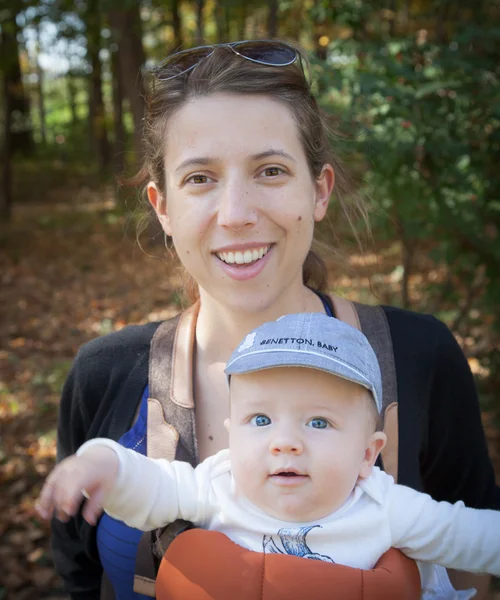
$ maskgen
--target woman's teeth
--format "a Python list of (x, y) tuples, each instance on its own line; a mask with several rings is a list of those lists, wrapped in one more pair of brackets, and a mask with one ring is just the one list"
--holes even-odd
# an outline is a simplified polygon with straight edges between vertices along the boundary
[(262, 258), (269, 250), (270, 246), (265, 246), (259, 249), (247, 250), (243, 252), (239, 251), (231, 252), (220, 252), (215, 254), (219, 259), (228, 264), (239, 264), (237, 265), (248, 264), (254, 262)]

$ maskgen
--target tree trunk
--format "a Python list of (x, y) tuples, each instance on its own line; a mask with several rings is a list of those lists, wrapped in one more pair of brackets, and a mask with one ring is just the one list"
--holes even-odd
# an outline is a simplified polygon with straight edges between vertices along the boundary
[(71, 113), (72, 129), (76, 129), (78, 121), (78, 117), (76, 103), (76, 95), (77, 93), (75, 85), (75, 76), (71, 69), (66, 74), (67, 89), (69, 105)]
[(196, 41), (197, 45), (202, 45), (204, 41), (204, 17), (203, 13), (204, 5), (204, 0), (196, 0), (197, 18), (197, 24)]
[(447, 4), (440, 7), (437, 13), (436, 19), (435, 32), (437, 42), (444, 45), (448, 43), (449, 39), (447, 26), (449, 21), (451, 6)]
[[(315, 51), (316, 56), (321, 60), (326, 60), (327, 56), (327, 50), (326, 46), (322, 46), (320, 43), (321, 36), (325, 35), (325, 30), (326, 26), (324, 20), (315, 17), (313, 23), (313, 32)], [(318, 0), (314, 0), (315, 8), (318, 4)]]
[(182, 49), (183, 45), (182, 23), (180, 13), (180, 0), (172, 0), (172, 22), (174, 33), (174, 50), (178, 50)]
[(240, 41), (246, 39), (246, 25), (248, 8), (248, 4), (245, 2), (243, 2), (240, 8), (240, 16), (238, 32), (238, 37)]
[(282, 14), (281, 23), (282, 25), (281, 34), (290, 39), (299, 40), (305, 17), (304, 12), (304, 0), (296, 0), (291, 6), (286, 17)]
[(399, 18), (400, 28), (400, 34), (407, 36), (409, 33), (409, 28), (408, 30), (410, 20), (411, 12), (411, 0), (403, 0), (402, 6), (400, 10)]
[(89, 2), (86, 22), (87, 26), (87, 56), (92, 69), (89, 79), (89, 108), (90, 130), (92, 150), (97, 157), (98, 168), (100, 173), (104, 173), (108, 167), (110, 162), (110, 150), (105, 119), (105, 110), (102, 91), (102, 71), (99, 53), (101, 48), (100, 45), (101, 40), (100, 35), (101, 26), (98, 5), (98, 0), (93, 0)]
[(227, 41), (226, 27), (223, 0), (215, 0), (214, 5), (214, 18), (216, 26), (217, 38), (217, 43), (223, 43)]
[(113, 164), (114, 170), (117, 174), (123, 173), (125, 166), (125, 157), (124, 157), (126, 142), (125, 130), (123, 120), (123, 88), (119, 63), (119, 50), (117, 46), (117, 49), (111, 52), (112, 84), (113, 114), (114, 138)]
[(129, 3), (123, 8), (111, 10), (108, 14), (114, 40), (118, 46), (118, 62), (120, 70), (121, 81), (124, 93), (129, 102), (134, 124), (134, 130), (133, 135), (135, 156), (136, 162), (140, 162), (142, 158), (142, 141), (143, 121), (145, 108), (144, 103), (144, 92), (142, 76), (142, 71), (145, 61), (145, 57), (142, 39), (142, 24), (138, 1), (133, 4)]
[[(12, 107), (11, 105), (12, 101), (9, 80), (6, 71), (2, 69), (1, 74), (2, 78), (3, 112), (3, 145), (1, 157), (2, 165), (2, 178), (0, 192), (0, 220), (7, 221), (11, 218), (13, 200), (12, 185), (12, 169), (11, 165), (12, 161)], [(0, 59), (3, 67), (4, 66), (5, 50), (5, 39), (3, 34), (0, 39)]]
[(4, 13), (2, 23), (2, 58), (4, 75), (9, 92), (8, 96), (10, 100), (10, 111), (9, 118), (11, 122), (11, 150), (12, 154), (20, 153), (26, 156), (31, 154), (34, 148), (29, 107), (29, 102), (25, 94), (19, 59), (19, 47), (17, 37), (19, 30), (16, 20), (16, 11), (7, 9)]
[(44, 74), (39, 61), (39, 32), (37, 29), (37, 42), (35, 64), (37, 76), (37, 96), (40, 125), (40, 131), (41, 141), (44, 146), (46, 143), (46, 122), (44, 89), (43, 88)]
[(388, 8), (392, 13), (392, 15), (389, 21), (389, 35), (391, 38), (395, 37), (398, 12), (398, 9), (396, 0), (388, 0), (387, 4)]
[(277, 37), (278, 27), (278, 0), (269, 0), (268, 17), (268, 22), (267, 26), (268, 30), (268, 37), (272, 39), (273, 38)]

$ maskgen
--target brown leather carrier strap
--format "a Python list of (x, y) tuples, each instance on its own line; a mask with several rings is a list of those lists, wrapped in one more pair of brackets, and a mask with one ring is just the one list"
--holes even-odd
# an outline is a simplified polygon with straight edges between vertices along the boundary
[(383, 390), (383, 405), (382, 409), (383, 429), (387, 436), (387, 443), (381, 454), (384, 470), (393, 476), (397, 482), (398, 472), (398, 408), (397, 381), (392, 340), (386, 316), (382, 307), (355, 303), (335, 295), (330, 296), (333, 305), (336, 317), (363, 332), (372, 346), (377, 357), (381, 371)]
[[(160, 324), (151, 342), (149, 366), (149, 388), (147, 430), (147, 455), (156, 458), (165, 458), (169, 460), (184, 460), (194, 465), (197, 461), (197, 451), (194, 430), (194, 411), (187, 398), (192, 398), (192, 390), (188, 389), (188, 378), (184, 373), (174, 372), (183, 370), (184, 362), (175, 354), (175, 349), (184, 345), (177, 343), (179, 335), (191, 336), (195, 334), (189, 320), (193, 317), (193, 311), (198, 310), (196, 305), (178, 317)], [(141, 536), (137, 551), (133, 589), (137, 593), (154, 598), (156, 575), (160, 560), (168, 546), (179, 533), (191, 527), (190, 523), (179, 519), (165, 528), (159, 538), (157, 531), (146, 532)], [(177, 389), (173, 384), (177, 382)], [(182, 384), (180, 390), (179, 380)]]
[(398, 403), (397, 380), (392, 340), (386, 315), (382, 307), (354, 303), (355, 308), (361, 325), (361, 329), (368, 339), (374, 350), (380, 366), (383, 389), (383, 401), (382, 405), (383, 429), (387, 436), (387, 443), (381, 453), (382, 462), (385, 471), (393, 476), (394, 480), (398, 481), (398, 454), (399, 450), (398, 427)]

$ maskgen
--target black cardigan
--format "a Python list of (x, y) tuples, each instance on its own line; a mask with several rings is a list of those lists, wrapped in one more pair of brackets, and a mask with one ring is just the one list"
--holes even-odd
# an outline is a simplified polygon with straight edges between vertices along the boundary
[[(391, 307), (384, 307), (392, 338), (396, 364), (399, 410), (399, 483), (424, 491), (437, 500), (462, 501), (470, 507), (500, 509), (500, 490), (495, 483), (493, 468), (488, 454), (473, 377), (463, 353), (448, 328), (432, 316), (418, 314)], [(107, 437), (118, 440), (130, 427), (143, 391), (148, 381), (148, 365), (150, 341), (159, 323), (151, 323), (143, 326), (131, 326), (89, 342), (80, 349), (64, 387), (61, 401), (58, 430), (58, 460), (74, 453), (83, 442), (94, 437)], [(52, 543), (54, 563), (72, 600), (99, 600), (102, 568), (98, 559), (94, 528), (89, 526), (80, 515), (65, 524), (54, 519)]]

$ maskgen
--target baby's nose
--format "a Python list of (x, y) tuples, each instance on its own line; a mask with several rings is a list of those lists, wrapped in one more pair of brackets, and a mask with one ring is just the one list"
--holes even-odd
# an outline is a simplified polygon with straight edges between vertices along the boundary
[(270, 448), (271, 453), (276, 454), (284, 453), (301, 454), (303, 450), (303, 445), (301, 441), (297, 437), (291, 436), (281, 436), (273, 439), (271, 443)]

